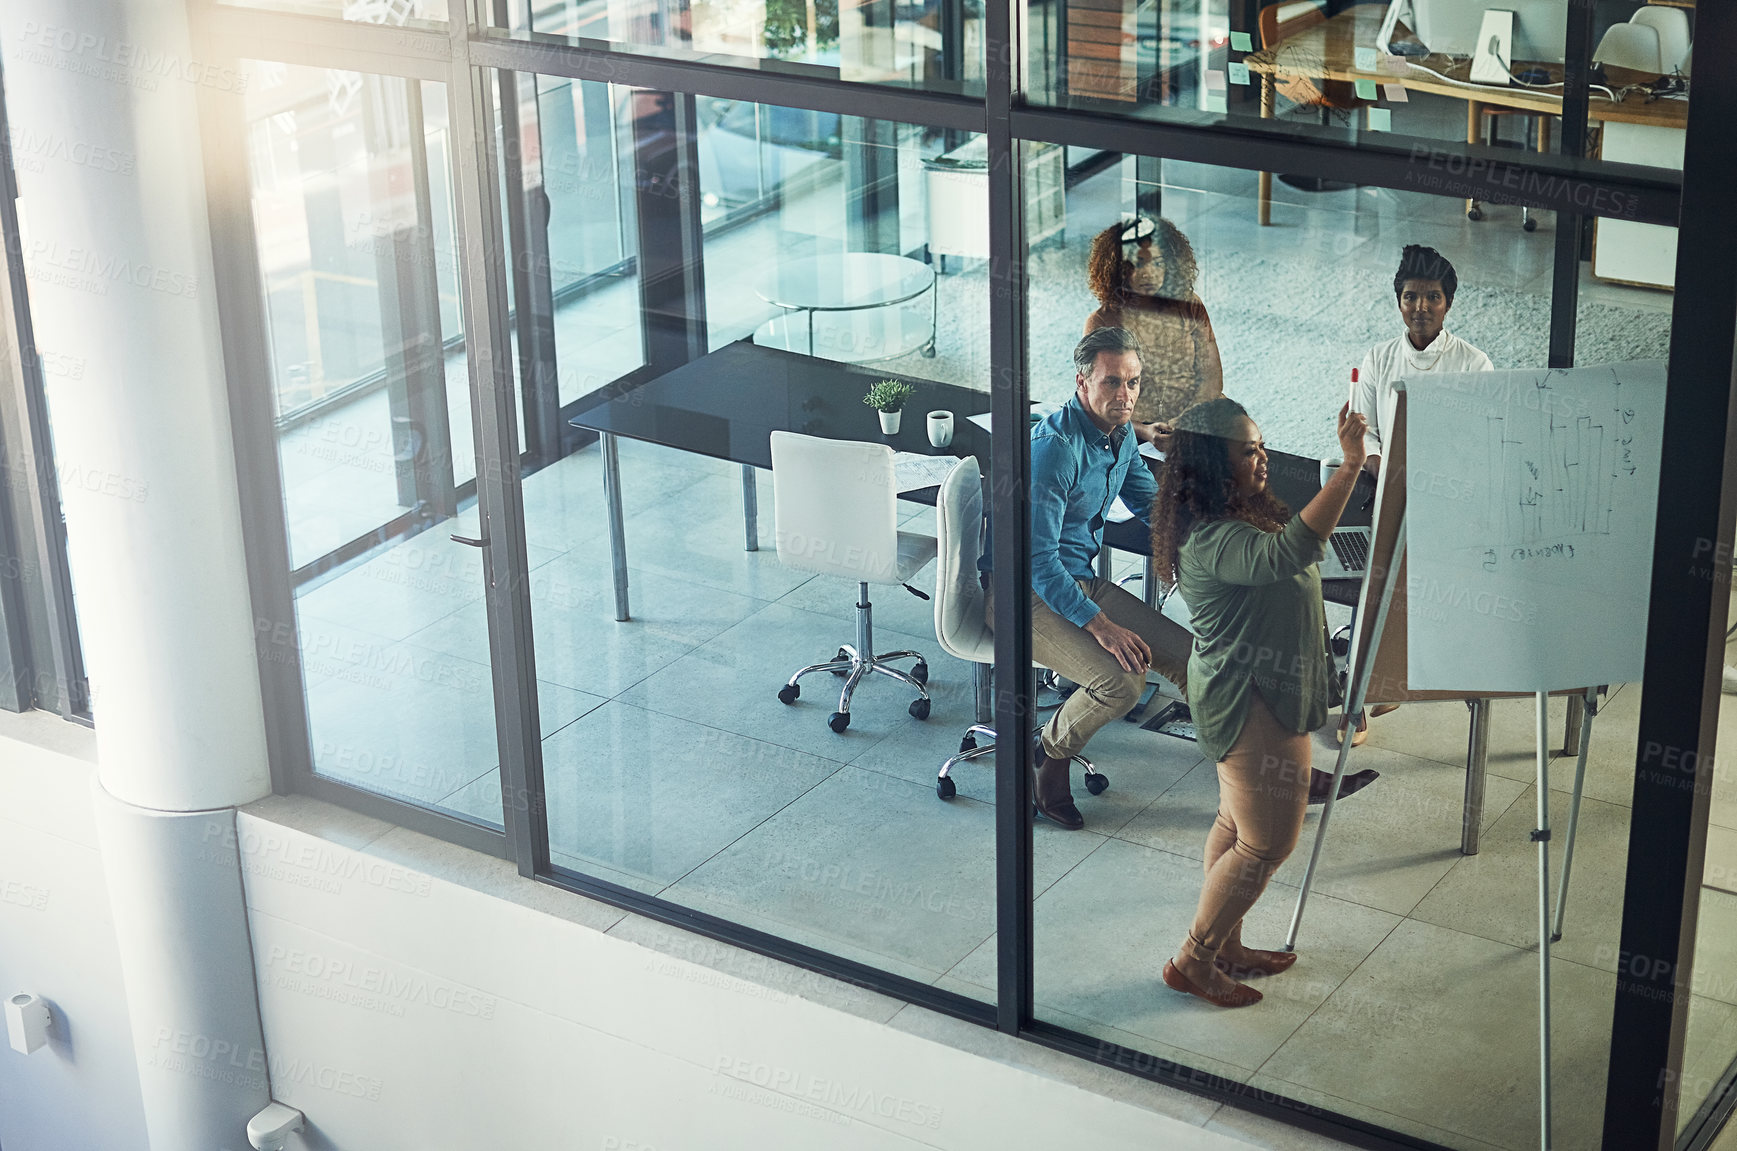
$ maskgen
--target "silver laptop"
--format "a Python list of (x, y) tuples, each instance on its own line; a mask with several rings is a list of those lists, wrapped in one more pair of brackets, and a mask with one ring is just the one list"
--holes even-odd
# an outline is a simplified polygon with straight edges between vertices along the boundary
[(1367, 526), (1335, 528), (1330, 538), (1326, 556), (1319, 565), (1321, 579), (1362, 579), (1367, 571), (1373, 529)]

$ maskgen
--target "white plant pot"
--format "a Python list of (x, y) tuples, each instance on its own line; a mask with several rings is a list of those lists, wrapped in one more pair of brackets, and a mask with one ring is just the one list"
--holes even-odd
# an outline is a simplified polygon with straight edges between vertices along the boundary
[(890, 412), (882, 411), (878, 413), (883, 434), (892, 435), (899, 433), (902, 411), (894, 411)]

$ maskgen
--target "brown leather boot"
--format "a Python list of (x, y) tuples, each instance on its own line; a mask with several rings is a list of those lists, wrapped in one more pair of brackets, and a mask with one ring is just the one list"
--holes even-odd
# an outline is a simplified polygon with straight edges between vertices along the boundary
[(1034, 766), (1033, 799), (1035, 812), (1067, 830), (1083, 829), (1084, 819), (1073, 801), (1070, 786), (1071, 759), (1057, 759), (1046, 754), (1040, 736), (1034, 740), (1033, 762)]

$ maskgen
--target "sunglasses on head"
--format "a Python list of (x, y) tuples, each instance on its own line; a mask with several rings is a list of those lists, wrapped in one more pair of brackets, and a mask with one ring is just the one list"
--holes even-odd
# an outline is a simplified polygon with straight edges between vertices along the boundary
[(1149, 217), (1138, 217), (1125, 225), (1121, 233), (1120, 240), (1123, 245), (1131, 245), (1152, 240), (1157, 232), (1156, 223)]

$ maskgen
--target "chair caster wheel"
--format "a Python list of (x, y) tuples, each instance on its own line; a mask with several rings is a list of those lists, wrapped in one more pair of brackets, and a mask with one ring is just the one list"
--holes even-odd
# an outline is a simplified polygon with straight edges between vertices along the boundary
[[(841, 648), (835, 653), (834, 661), (842, 661), (849, 658), (849, 654), (845, 649)], [(831, 673), (837, 677), (843, 678), (849, 674), (848, 669), (833, 669)]]
[(797, 700), (800, 694), (800, 687), (795, 684), (787, 684), (780, 688), (778, 695), (780, 702), (788, 705)]
[(953, 798), (956, 794), (956, 785), (950, 776), (942, 776), (937, 779), (936, 791), (939, 798), (945, 800)]
[(1483, 217), (1483, 212), (1478, 208), (1473, 208), (1467, 209), (1466, 216), (1467, 219), (1475, 222), (1480, 221)]
[(1522, 224), (1523, 230), (1529, 233), (1535, 231), (1537, 226), (1536, 221), (1531, 219), (1526, 219)]
[(1085, 786), (1089, 794), (1096, 796), (1105, 791), (1108, 786), (1107, 777), (1101, 774), (1093, 774), (1085, 777)]
[(835, 712), (828, 717), (828, 725), (834, 733), (842, 733), (848, 728), (850, 720), (849, 713)]
[(929, 668), (926, 662), (919, 661), (912, 669), (911, 673), (912, 677), (920, 684), (926, 685), (929, 678)]
[(922, 355), (926, 358), (935, 358), (937, 353), (935, 348), (932, 344), (922, 349)]
[(931, 700), (924, 698), (919, 698), (910, 704), (908, 710), (911, 716), (919, 720), (925, 720), (929, 717), (931, 709)]
[(968, 734), (961, 739), (959, 749), (961, 753), (973, 750), (977, 748), (978, 744), (974, 736)]

